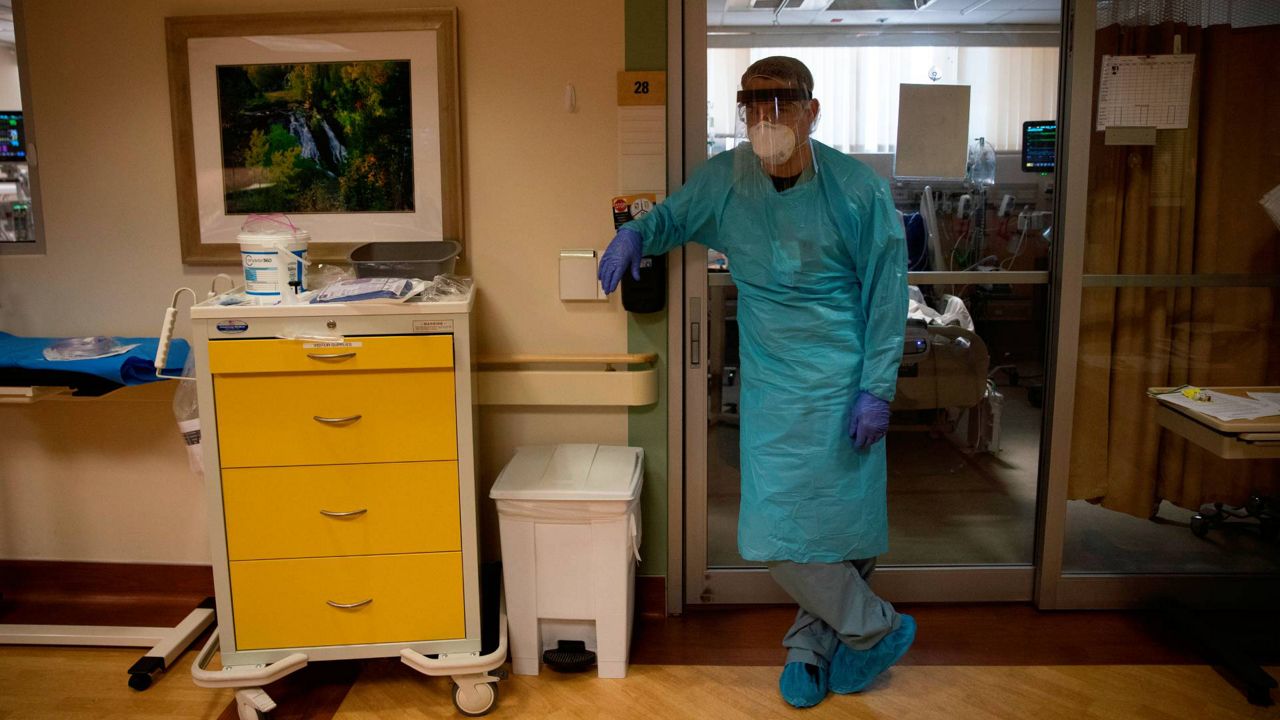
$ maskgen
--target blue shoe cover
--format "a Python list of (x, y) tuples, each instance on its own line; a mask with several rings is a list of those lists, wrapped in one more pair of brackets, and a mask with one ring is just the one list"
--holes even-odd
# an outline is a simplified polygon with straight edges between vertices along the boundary
[(828, 693), (826, 672), (816, 666), (801, 662), (790, 662), (785, 665), (779, 679), (779, 687), (783, 699), (792, 706), (798, 708), (812, 707), (822, 701)]
[(829, 684), (831, 691), (841, 694), (861, 693), (882, 673), (901, 659), (913, 642), (916, 634), (916, 623), (910, 615), (900, 615), (900, 626), (867, 651), (853, 650), (843, 643), (839, 645), (831, 663)]

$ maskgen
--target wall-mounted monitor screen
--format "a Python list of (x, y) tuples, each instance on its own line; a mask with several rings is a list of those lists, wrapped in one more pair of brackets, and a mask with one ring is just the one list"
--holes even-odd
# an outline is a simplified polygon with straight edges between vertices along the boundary
[(26, 162), (27, 155), (23, 117), (22, 111), (0, 111), (0, 162)]
[(1026, 172), (1054, 172), (1055, 164), (1057, 129), (1056, 121), (1028, 121), (1023, 123), (1022, 150), (1022, 169)]

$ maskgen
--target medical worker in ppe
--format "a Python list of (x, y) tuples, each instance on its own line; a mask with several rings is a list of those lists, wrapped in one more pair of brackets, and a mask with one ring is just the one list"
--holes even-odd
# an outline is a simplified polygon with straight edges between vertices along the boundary
[(661, 254), (692, 241), (725, 253), (738, 293), (738, 322), (740, 333), (741, 501), (738, 542), (743, 559), (766, 562), (773, 577), (801, 605), (797, 619), (782, 641), (788, 651), (779, 686), (784, 699), (796, 707), (814, 706), (830, 692), (859, 693), (905, 653), (915, 635), (914, 621), (874, 594), (867, 583), (877, 556), (887, 551), (886, 460), (884, 443), (902, 350), (908, 300), (904, 233), (887, 184), (864, 164), (809, 138), (820, 111), (809, 69), (791, 57), (769, 57), (752, 64), (742, 76), (737, 106), (749, 141), (712, 158), (679, 190), (645, 216), (622, 227), (602, 257), (599, 277), (606, 292), (612, 292), (625, 272), (637, 277), (641, 256)]

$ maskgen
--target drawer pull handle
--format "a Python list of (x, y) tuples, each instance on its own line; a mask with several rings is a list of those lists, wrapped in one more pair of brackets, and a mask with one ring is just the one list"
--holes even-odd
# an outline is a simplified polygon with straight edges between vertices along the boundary
[(363, 416), (360, 414), (350, 416), (337, 418), (331, 417), (313, 416), (313, 419), (318, 422), (326, 424), (336, 424), (351, 423), (360, 420)]
[(319, 510), (320, 513), (325, 516), (335, 518), (345, 518), (356, 517), (367, 513), (367, 509), (359, 509), (357, 510), (341, 512), (325, 510)]
[(369, 604), (373, 601), (372, 597), (364, 600), (353, 603), (338, 603), (331, 600), (326, 601), (329, 606), (340, 609), (352, 609), (361, 607)]
[(356, 356), (357, 352), (346, 352), (344, 353), (308, 353), (307, 356), (312, 359), (321, 360), (336, 360), (352, 358)]

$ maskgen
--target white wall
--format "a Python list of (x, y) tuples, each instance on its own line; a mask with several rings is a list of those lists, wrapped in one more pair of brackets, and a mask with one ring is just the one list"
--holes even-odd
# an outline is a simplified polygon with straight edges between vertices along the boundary
[(15, 110), (22, 109), (17, 61), (14, 46), (0, 45), (0, 110)]
[[(255, 0), (132, 0), (127, 3), (86, 3), (73, 0), (28, 0), (25, 4), (31, 106), (38, 123), (47, 257), (0, 256), (0, 330), (29, 336), (155, 335), (173, 290), (187, 284), (203, 292), (218, 269), (183, 267), (179, 252), (163, 20), (164, 16), (259, 12), (263, 5)], [(482, 0), (452, 0), (458, 8), (468, 263), (478, 287), (480, 352), (623, 352), (626, 346), (625, 318), (616, 300), (607, 304), (565, 305), (557, 299), (557, 252), (561, 247), (602, 247), (613, 233), (608, 205), (616, 184), (615, 73), (623, 67), (623, 2), (567, 3), (495, 3)], [(165, 388), (91, 401), (51, 402), (41, 406), (0, 406), (0, 558), (208, 562), (202, 490), (188, 472)], [(625, 443), (626, 410), (487, 408), (480, 415), (481, 490), (484, 494), (515, 445), (551, 441)], [(423, 0), (276, 0), (271, 11), (363, 9), (435, 5)], [(568, 115), (561, 107), (566, 82), (577, 87), (578, 111)]]

